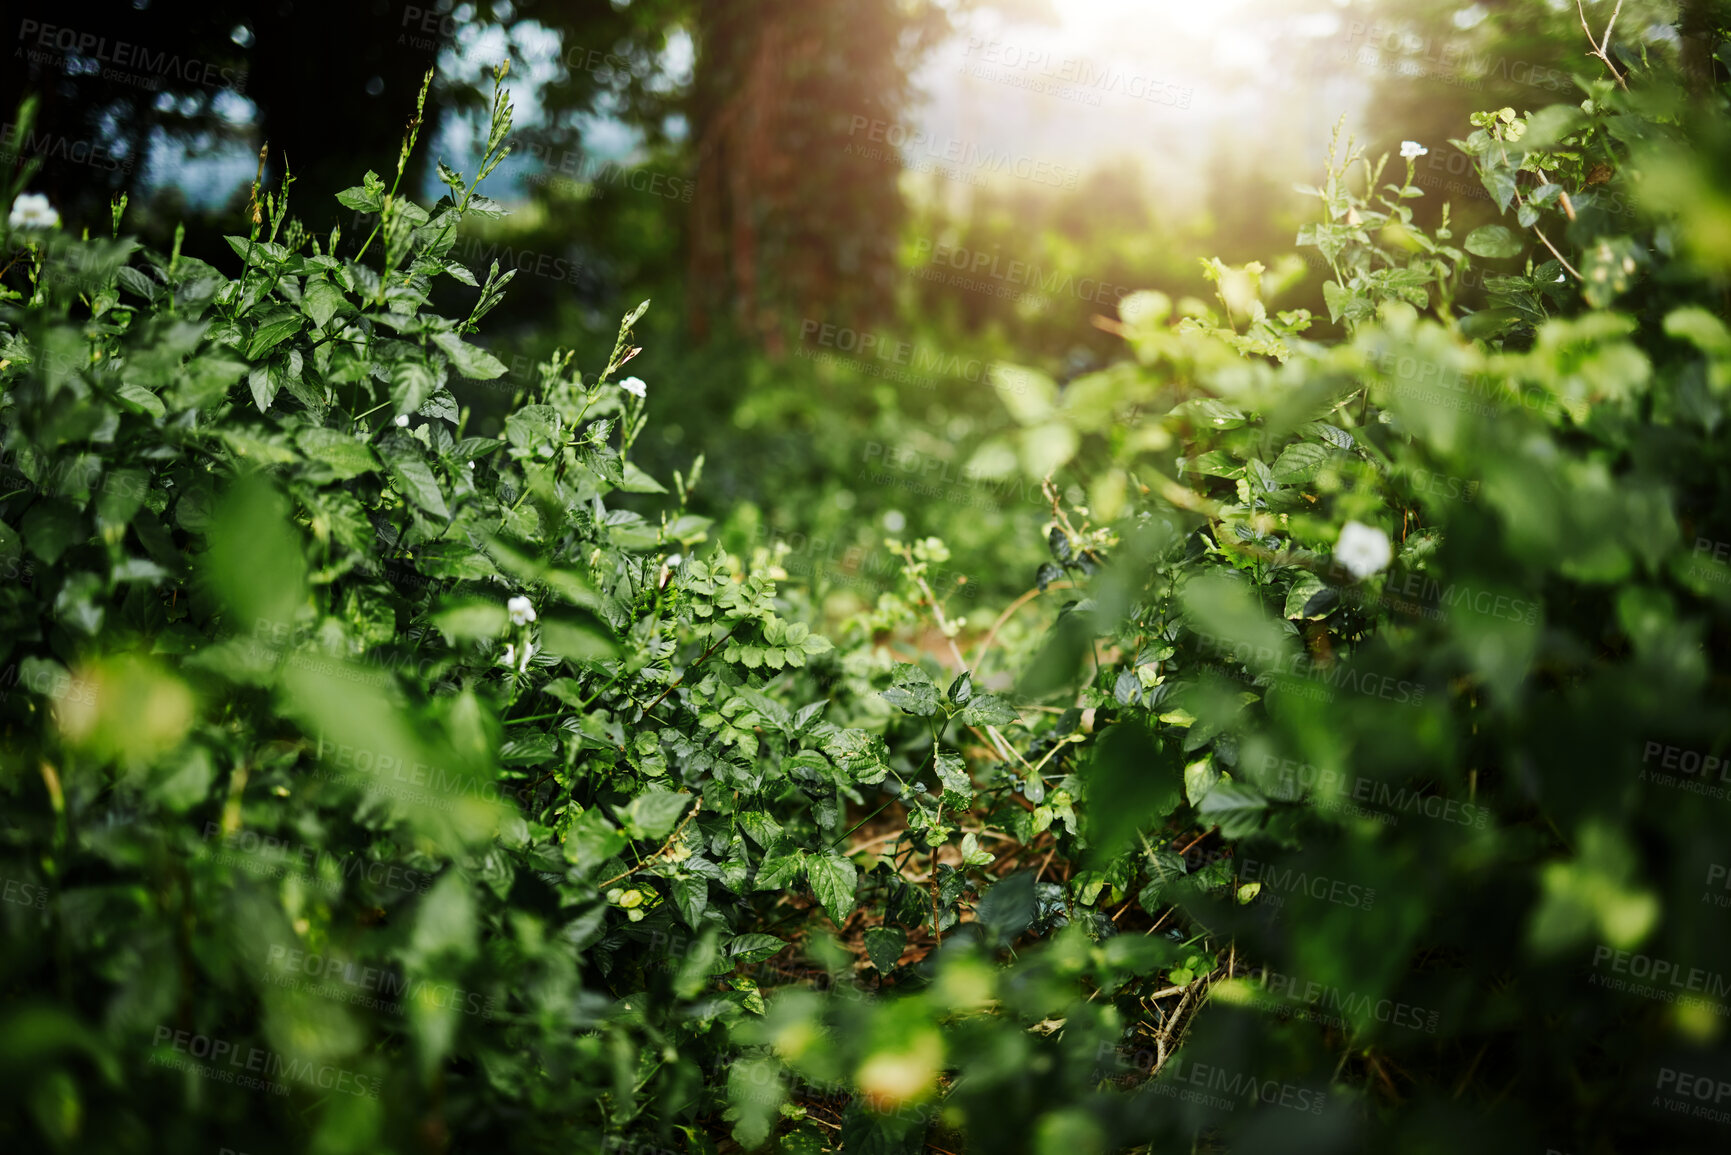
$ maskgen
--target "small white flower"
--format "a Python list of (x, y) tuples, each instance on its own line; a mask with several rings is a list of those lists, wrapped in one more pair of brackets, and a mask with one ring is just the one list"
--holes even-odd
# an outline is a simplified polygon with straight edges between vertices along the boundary
[(1400, 156), (1404, 159), (1413, 159), (1428, 154), (1428, 150), (1417, 141), (1406, 140), (1401, 143)]
[(527, 597), (521, 595), (510, 598), (507, 604), (507, 609), (512, 622), (515, 626), (522, 626), (536, 620), (536, 613), (532, 605)]
[(506, 649), (502, 657), (502, 664), (508, 667), (514, 666), (516, 659), (515, 655), (516, 651), (514, 643), (508, 643)]
[(409, 416), (405, 414), (400, 414), (395, 417), (395, 424), (399, 427), (408, 427), (410, 420)]
[(45, 195), (22, 193), (17, 196), (11, 209), (8, 222), (10, 227), (15, 229), (52, 228), (60, 225), (60, 217)]
[(646, 397), (646, 384), (640, 378), (634, 376), (623, 379), (619, 384), (623, 390), (637, 397), (642, 398)]
[(675, 553), (668, 556), (665, 564), (670, 569), (674, 569), (680, 566), (684, 560), (680, 553)]
[(1357, 579), (1363, 579), (1385, 568), (1392, 559), (1392, 548), (1388, 536), (1379, 529), (1354, 521), (1347, 521), (1341, 530), (1333, 557)]

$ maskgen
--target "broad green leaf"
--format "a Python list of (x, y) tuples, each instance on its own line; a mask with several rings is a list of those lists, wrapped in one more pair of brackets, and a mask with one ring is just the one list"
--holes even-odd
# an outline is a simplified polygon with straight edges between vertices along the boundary
[(606, 662), (618, 658), (621, 647), (609, 631), (600, 623), (593, 619), (572, 614), (550, 614), (542, 615), (539, 623), (541, 642), (547, 652), (579, 664)]
[(455, 604), (442, 609), (432, 615), (430, 620), (450, 644), (486, 640), (499, 636), (510, 623), (505, 608), (496, 602), (476, 600)]
[(807, 873), (813, 892), (833, 922), (839, 927), (853, 910), (855, 889), (857, 884), (857, 868), (851, 860), (834, 853), (812, 854), (806, 861)]
[(913, 715), (927, 717), (934, 715), (941, 710), (939, 691), (924, 670), (917, 666), (905, 663), (897, 666), (893, 675), (891, 687), (882, 692), (882, 696), (892, 704)]
[(671, 833), (686, 808), (693, 800), (691, 794), (652, 789), (637, 795), (623, 810), (620, 816), (626, 830), (634, 839), (664, 839)]
[(1469, 234), (1465, 242), (1465, 249), (1474, 255), (1491, 259), (1505, 259), (1519, 255), (1525, 248), (1524, 243), (1512, 234), (1506, 226), (1493, 224), (1481, 226)]
[(295, 439), (300, 449), (335, 480), (346, 480), (381, 468), (377, 457), (369, 445), (356, 438), (333, 429), (311, 426), (301, 429)]
[(1235, 781), (1222, 779), (1213, 786), (1197, 807), (1199, 814), (1208, 822), (1219, 825), (1225, 838), (1242, 838), (1257, 831), (1268, 808), (1267, 799), (1253, 788)]
[(893, 971), (906, 947), (907, 936), (902, 930), (891, 927), (874, 927), (864, 932), (864, 943), (868, 956), (881, 975)]
[(248, 345), (246, 356), (249, 360), (256, 361), (271, 350), (300, 331), (304, 324), (304, 316), (291, 310), (277, 309), (266, 315), (257, 326)]
[(387, 466), (390, 474), (403, 494), (418, 507), (429, 514), (442, 520), (449, 520), (450, 514), (437, 480), (427, 463), (407, 452), (388, 453)]
[(494, 356), (485, 350), (462, 341), (456, 334), (449, 332), (440, 332), (432, 335), (432, 341), (449, 359), (458, 372), (467, 378), (478, 380), (492, 380), (504, 374), (507, 367)]

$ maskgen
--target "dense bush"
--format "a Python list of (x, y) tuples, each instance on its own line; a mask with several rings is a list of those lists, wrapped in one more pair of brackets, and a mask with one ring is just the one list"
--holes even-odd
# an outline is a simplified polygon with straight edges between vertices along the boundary
[[(1315, 342), (1308, 312), (1277, 308), (1298, 267), (1207, 265), (1219, 304), (1138, 292), (1110, 323), (1132, 358), (1067, 383), (1000, 365), (1008, 424), (971, 467), (1041, 488), (1049, 562), (985, 630), (960, 624), (943, 540), (886, 541), (900, 587), (822, 638), (775, 583), (776, 559), (730, 556), (692, 506), (702, 462), (659, 481), (632, 459), (655, 387), (628, 376), (637, 307), (596, 373), (556, 354), (495, 437), (472, 436), (451, 385), (499, 379), (505, 367), (471, 338), (510, 280), (449, 259), (464, 219), (499, 213), (462, 173), (429, 211), (370, 173), (339, 199), (379, 222), (361, 244), (307, 236), (288, 214), (289, 187), (256, 195), (251, 235), (230, 238), (240, 275), (119, 239), (90, 241), (20, 218), (0, 326), (0, 425), (11, 476), (0, 503), (6, 881), (1, 1135), (18, 1148), (76, 1151), (915, 1150), (1692, 1150), (1722, 1134), (1726, 863), (1714, 820), (1724, 796), (1731, 541), (1725, 91), (1690, 96), (1661, 61), (1583, 85), (1583, 103), (1481, 113), (1463, 143), (1510, 222), (1455, 236), (1414, 222), (1413, 145), (1392, 171), (1343, 145), (1318, 189), (1323, 218), (1301, 234), (1332, 270), (1324, 298), (1345, 339)], [(460, 322), (428, 306), (442, 276), (475, 290)], [(511, 109), (497, 97), (482, 178), (503, 154)]]

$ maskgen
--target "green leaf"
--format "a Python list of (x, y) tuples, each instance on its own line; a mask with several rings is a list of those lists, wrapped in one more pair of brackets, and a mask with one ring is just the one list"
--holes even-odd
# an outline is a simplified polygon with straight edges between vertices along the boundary
[(765, 961), (785, 948), (786, 942), (769, 934), (761, 933), (749, 933), (736, 936), (729, 940), (724, 950), (726, 969), (730, 969), (734, 966), (754, 966)]
[(895, 669), (890, 688), (882, 692), (882, 696), (892, 704), (915, 716), (929, 717), (940, 712), (939, 691), (926, 672), (918, 666), (902, 662)]
[(363, 186), (354, 186), (337, 193), (335, 198), (345, 207), (358, 212), (375, 213), (382, 211), (385, 189), (382, 181), (376, 173), (369, 171), (365, 174)]
[(620, 656), (620, 647), (610, 631), (592, 618), (569, 614), (553, 615), (543, 615), (540, 621), (540, 636), (543, 647), (547, 652), (578, 664), (596, 663), (610, 661)]
[(619, 853), (626, 844), (626, 838), (599, 810), (593, 808), (583, 812), (571, 824), (564, 835), (563, 850), (566, 860), (574, 865), (580, 875), (587, 876), (599, 869), (601, 865)]
[(448, 606), (433, 614), (430, 619), (449, 644), (487, 640), (499, 636), (510, 623), (505, 608), (494, 602), (475, 600)]
[(240, 628), (250, 630), (258, 621), (287, 622), (306, 598), (306, 567), (299, 535), (290, 521), (290, 504), (259, 474), (240, 479), (223, 496), (209, 527), (210, 547), (203, 560), (215, 590), (234, 613)]
[(353, 436), (328, 428), (311, 426), (301, 429), (295, 438), (296, 444), (307, 457), (323, 468), (322, 472), (337, 480), (347, 480), (365, 473), (379, 470), (381, 466), (371, 447)]
[(1186, 799), (1193, 806), (1198, 806), (1221, 780), (1221, 773), (1214, 767), (1212, 755), (1186, 765), (1184, 773)]
[(806, 863), (808, 878), (814, 894), (835, 924), (840, 926), (854, 908), (854, 896), (857, 883), (857, 868), (851, 860), (834, 853), (809, 856)]
[(462, 341), (456, 334), (449, 332), (440, 332), (432, 335), (432, 341), (449, 359), (458, 372), (467, 378), (478, 380), (492, 380), (504, 374), (507, 367), (494, 356), (485, 350)]
[(313, 276), (308, 278), (303, 289), (302, 309), (318, 329), (325, 329), (333, 316), (344, 307), (346, 302), (343, 291), (323, 276)]
[(1326, 616), (1338, 602), (1331, 589), (1313, 572), (1306, 570), (1300, 572), (1289, 587), (1284, 605), (1283, 614), (1287, 619), (1300, 619)]
[(1481, 226), (1468, 235), (1464, 245), (1467, 251), (1477, 256), (1493, 259), (1504, 259), (1518, 256), (1526, 246), (1504, 226), (1493, 224)]
[(625, 808), (620, 817), (631, 838), (657, 840), (666, 838), (672, 831), (686, 808), (694, 799), (691, 794), (651, 789), (637, 796)]
[(623, 483), (620, 488), (626, 492), (635, 493), (664, 494), (668, 492), (664, 486), (632, 462), (627, 461), (624, 466)]
[(1019, 716), (1015, 708), (999, 696), (977, 691), (959, 714), (962, 724), (972, 726), (1004, 726), (1016, 722)]
[(82, 515), (66, 501), (56, 498), (35, 501), (24, 514), (20, 526), (24, 540), (30, 552), (48, 564), (54, 564), (67, 549), (89, 538), (89, 529), (84, 523)]
[(1277, 482), (1286, 485), (1308, 481), (1314, 478), (1319, 469), (1334, 457), (1334, 449), (1313, 442), (1299, 442), (1285, 448), (1272, 466), (1272, 475)]
[(266, 315), (254, 331), (246, 355), (249, 360), (256, 361), (271, 350), (300, 331), (304, 323), (304, 317), (299, 313), (286, 309), (277, 309)]
[(946, 792), (952, 792), (969, 800), (973, 798), (975, 790), (964, 760), (960, 755), (947, 752), (939, 752), (935, 758), (935, 772), (942, 783)]
[(167, 410), (160, 398), (142, 385), (131, 382), (123, 382), (116, 389), (117, 396), (159, 419), (165, 416)]
[(256, 407), (261, 413), (268, 411), (281, 386), (280, 375), (271, 372), (269, 365), (262, 364), (254, 367), (248, 375), (248, 381)]
[(754, 889), (786, 889), (806, 866), (806, 851), (796, 850), (790, 853), (766, 856), (760, 865), (754, 883)]
[(428, 399), (444, 386), (446, 375), (443, 367), (436, 367), (424, 361), (410, 358), (399, 362), (393, 366), (391, 374), (391, 398), (396, 411), (403, 414), (417, 412)]
[(388, 467), (389, 473), (405, 497), (427, 513), (444, 521), (450, 520), (450, 514), (437, 480), (428, 464), (411, 453), (398, 451), (389, 454)]
[(976, 919), (995, 943), (1002, 944), (1010, 942), (1033, 922), (1036, 912), (1035, 889), (1035, 871), (1023, 870), (1004, 879), (991, 887), (981, 899), (976, 909)]
[(964, 705), (973, 697), (973, 685), (970, 671), (964, 670), (951, 684), (946, 695), (953, 704)]
[(477, 909), (473, 891), (462, 871), (451, 871), (442, 875), (422, 899), (415, 914), (409, 947), (412, 956), (421, 959), (444, 957), (460, 962), (473, 957), (476, 951), (477, 935)]
[(906, 947), (907, 937), (902, 930), (891, 927), (876, 927), (864, 931), (864, 943), (868, 957), (881, 974), (889, 974), (895, 967)]
[(1235, 781), (1223, 779), (1214, 785), (1197, 807), (1199, 814), (1208, 822), (1219, 825), (1223, 836), (1230, 839), (1241, 838), (1257, 831), (1268, 808), (1267, 799), (1252, 787)]

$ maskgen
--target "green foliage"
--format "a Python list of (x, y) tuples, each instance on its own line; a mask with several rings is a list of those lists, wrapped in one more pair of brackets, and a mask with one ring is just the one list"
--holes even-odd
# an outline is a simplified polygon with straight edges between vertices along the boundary
[[(430, 210), (398, 194), (418, 120), (390, 185), (372, 172), (337, 199), (380, 220), (359, 248), (307, 235), (288, 214), (289, 185), (253, 198), (252, 229), (228, 240), (238, 273), (119, 239), (17, 229), (0, 324), (0, 436), (13, 474), (0, 501), (4, 919), (2, 1040), (8, 1146), (67, 1151), (780, 1150), (1424, 1150), (1467, 1143), (1567, 1150), (1692, 1149), (1711, 1141), (1678, 1079), (1720, 1078), (1728, 933), (1701, 892), (1725, 881), (1714, 785), (1691, 777), (1726, 764), (1731, 346), (1717, 201), (1651, 193), (1657, 178), (1708, 188), (1726, 140), (1654, 62), (1556, 109), (1482, 112), (1465, 144), (1509, 219), (1455, 238), (1417, 220), (1413, 178), (1337, 146), (1301, 241), (1323, 252), (1338, 342), (1317, 340), (1308, 311), (1276, 307), (1298, 273), (1291, 261), (1204, 264), (1219, 305), (1142, 291), (1111, 322), (1130, 359), (1066, 383), (1004, 366), (1005, 433), (981, 451), (1044, 495), (1046, 561), (985, 632), (952, 611), (943, 539), (887, 540), (897, 588), (819, 636), (767, 558), (726, 551), (694, 504), (702, 460), (663, 482), (639, 463), (651, 387), (627, 376), (644, 301), (589, 377), (555, 352), (492, 437), (475, 435), (454, 386), (505, 372), (478, 332), (511, 278), (450, 260), (459, 227), (500, 211), (456, 171)], [(430, 305), (442, 277), (475, 292), (462, 321)], [(511, 106), (497, 95), (483, 177), (501, 157)]]

